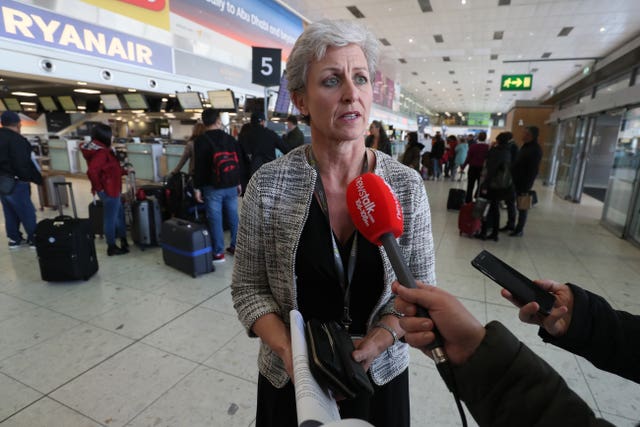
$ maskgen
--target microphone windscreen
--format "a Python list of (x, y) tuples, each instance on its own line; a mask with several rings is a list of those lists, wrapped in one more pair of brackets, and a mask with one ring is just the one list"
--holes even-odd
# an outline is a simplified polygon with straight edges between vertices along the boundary
[(389, 185), (379, 176), (372, 173), (365, 173), (354, 179), (347, 187), (347, 204), (352, 221), (359, 232), (368, 240), (377, 245), (381, 245), (380, 237), (384, 234), (391, 233), (397, 238), (403, 233), (403, 218), (401, 205)]

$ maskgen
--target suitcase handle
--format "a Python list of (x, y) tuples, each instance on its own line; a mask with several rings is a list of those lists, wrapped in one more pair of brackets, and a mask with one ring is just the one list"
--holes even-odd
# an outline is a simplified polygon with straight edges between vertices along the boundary
[[(60, 186), (64, 186), (68, 187), (69, 195), (70, 195), (73, 212), (75, 218), (78, 218), (76, 204), (71, 182), (54, 182), (53, 184), (58, 196), (58, 201), (63, 200), (61, 199)], [(58, 205), (60, 217), (64, 217), (62, 203), (59, 202)]]

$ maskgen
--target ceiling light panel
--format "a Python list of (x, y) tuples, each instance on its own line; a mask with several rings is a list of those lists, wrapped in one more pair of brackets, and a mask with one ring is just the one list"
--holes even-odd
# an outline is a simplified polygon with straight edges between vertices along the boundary
[(559, 37), (563, 37), (568, 36), (571, 31), (572, 31), (574, 27), (563, 27), (557, 36)]
[(357, 6), (347, 6), (347, 8), (351, 14), (355, 17), (360, 19), (365, 17), (363, 13), (359, 10)]
[(418, 0), (418, 4), (422, 12), (433, 12), (432, 6), (431, 5), (430, 0)]

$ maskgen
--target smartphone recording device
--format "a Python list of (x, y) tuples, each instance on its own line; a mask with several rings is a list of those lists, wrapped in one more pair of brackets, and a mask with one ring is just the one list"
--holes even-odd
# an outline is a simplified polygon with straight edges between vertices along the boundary
[(539, 314), (548, 315), (551, 311), (556, 298), (553, 295), (541, 289), (528, 278), (504, 262), (487, 251), (483, 250), (470, 262), (473, 266), (495, 282), (510, 292), (517, 301), (524, 304), (534, 301), (539, 304)]

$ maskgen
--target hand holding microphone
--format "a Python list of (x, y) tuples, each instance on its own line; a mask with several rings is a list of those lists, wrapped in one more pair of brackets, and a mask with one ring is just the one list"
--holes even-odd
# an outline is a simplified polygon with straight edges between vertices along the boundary
[[(416, 281), (406, 263), (395, 239), (403, 234), (403, 220), (402, 207), (392, 190), (382, 178), (372, 173), (366, 173), (359, 176), (348, 185), (347, 192), (347, 205), (353, 222), (360, 233), (368, 240), (377, 245), (382, 245), (391, 263), (399, 283), (405, 287), (413, 289), (417, 288)], [(459, 398), (454, 375), (447, 355), (444, 350), (443, 340), (432, 319), (433, 324), (431, 330), (435, 337), (425, 348), (430, 351), (437, 368), (446, 385), (453, 394), (464, 427), (468, 424)], [(422, 305), (416, 305), (416, 316), (431, 319), (427, 310)], [(412, 323), (407, 319), (403, 319), (410, 322), (404, 322), (407, 327), (410, 340), (412, 333), (419, 332), (420, 324), (417, 329), (411, 329)], [(450, 344), (456, 358), (459, 352)], [(411, 300), (410, 295), (404, 295), (407, 299)]]
[[(347, 192), (347, 205), (353, 222), (360, 233), (368, 240), (377, 245), (382, 245), (391, 263), (399, 282), (404, 286), (411, 288), (416, 288), (416, 281), (405, 261), (395, 239), (403, 233), (403, 218), (401, 205), (388, 184), (380, 177), (372, 173), (367, 173), (359, 176), (348, 185)], [(427, 348), (431, 350), (436, 364), (446, 361), (446, 356), (442, 348), (442, 342), (437, 329), (433, 328), (436, 338)], [(428, 311), (419, 306), (417, 316), (429, 318)]]

